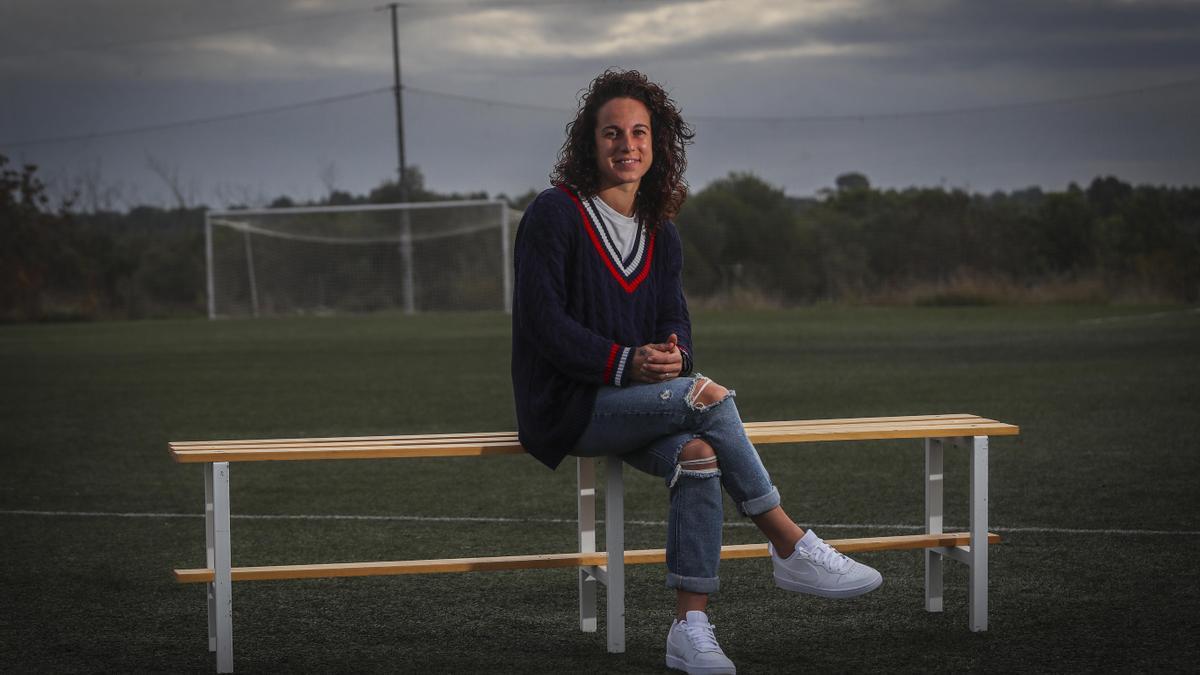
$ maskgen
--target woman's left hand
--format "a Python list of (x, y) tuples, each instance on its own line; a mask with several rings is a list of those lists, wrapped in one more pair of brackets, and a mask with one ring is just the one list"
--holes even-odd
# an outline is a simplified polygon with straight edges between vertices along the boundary
[(666, 381), (678, 377), (682, 370), (683, 364), (682, 356), (677, 346), (677, 336), (672, 333), (664, 343), (651, 343), (637, 348), (634, 353), (631, 365), (632, 371), (630, 376), (633, 380), (646, 383), (654, 383)]

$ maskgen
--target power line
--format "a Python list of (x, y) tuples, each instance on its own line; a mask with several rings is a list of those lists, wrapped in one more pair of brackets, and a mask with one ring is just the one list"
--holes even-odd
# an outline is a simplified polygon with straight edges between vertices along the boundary
[[(990, 113), (1007, 110), (1073, 104), (1150, 93), (1200, 84), (1200, 76), (1156, 85), (1077, 96), (970, 107), (886, 113), (780, 116), (744, 116), (688, 115), (690, 120), (755, 123), (863, 121)], [(382, 87), (362, 91), (235, 113), (98, 132), (12, 141), (0, 141), (0, 146), (13, 148), (97, 139), (191, 126), (283, 112), (309, 107), (330, 104), (394, 91), (394, 87)], [(493, 99), (439, 91), (404, 85), (404, 90), (425, 95), (489, 106), (568, 114), (575, 113), (574, 109)]]
[[(389, 86), (281, 105), (213, 116), (187, 119), (119, 129), (21, 140), (0, 141), (0, 147), (15, 148), (92, 140), (193, 126), (290, 111), (310, 107), (331, 104), (384, 93), (394, 93), (394, 87)], [(510, 102), (436, 91), (404, 85), (403, 90), (439, 97), (486, 105), (564, 113), (572, 113), (570, 109)]]
[(769, 123), (790, 122), (832, 122), (881, 120), (980, 114), (1012, 110), (1075, 104), (1129, 96), (1196, 85), (1200, 83), (1200, 76), (1188, 79), (1141, 87), (1065, 97), (954, 108), (859, 114), (804, 115), (794, 116), (741, 116), (689, 115), (688, 118), (703, 121), (724, 121)]
[(207, 117), (195, 118), (157, 124), (98, 132), (32, 139), (23, 141), (0, 141), (0, 145), (15, 148), (78, 141), (82, 141), (171, 129), (272, 114), (310, 107), (331, 104), (391, 92), (393, 87), (381, 87), (373, 89), (258, 109)]
[(575, 113), (574, 109), (536, 104), (490, 99), (468, 95), (444, 92), (405, 85), (404, 90), (427, 95), (435, 97), (456, 100), (490, 106), (502, 107), (558, 113)]
[[(875, 113), (812, 115), (764, 116), (740, 116), (689, 114), (685, 116), (690, 120), (758, 123), (863, 121), (979, 114), (1018, 109), (1067, 105), (1136, 95), (1200, 84), (1200, 76), (1154, 85), (1067, 97), (954, 108)], [(574, 109), (518, 102), (506, 101), (407, 86), (406, 90), (431, 96), (474, 103), (482, 105), (561, 113), (575, 113)]]

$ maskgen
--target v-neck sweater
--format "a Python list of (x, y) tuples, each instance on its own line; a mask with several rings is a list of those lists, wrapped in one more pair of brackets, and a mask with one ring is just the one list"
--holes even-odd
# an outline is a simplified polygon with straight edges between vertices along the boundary
[(519, 439), (526, 451), (551, 468), (556, 468), (570, 452), (588, 424), (600, 386), (629, 386), (633, 350), (642, 345), (663, 342), (674, 332), (684, 359), (682, 376), (691, 373), (693, 357), (689, 315), (682, 289), (682, 249), (677, 229), (669, 219), (655, 228), (642, 228), (644, 253), (639, 264), (630, 269), (612, 255), (578, 194), (563, 185), (543, 191), (526, 210), (518, 228), (514, 253), (514, 283), (511, 369)]

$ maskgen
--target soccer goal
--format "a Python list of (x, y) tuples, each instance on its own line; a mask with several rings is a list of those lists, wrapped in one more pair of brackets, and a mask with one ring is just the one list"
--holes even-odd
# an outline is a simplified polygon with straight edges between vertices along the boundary
[(510, 208), (501, 200), (461, 201), (210, 211), (205, 216), (208, 317), (351, 313), (396, 310), (408, 313), (430, 311), (511, 310)]

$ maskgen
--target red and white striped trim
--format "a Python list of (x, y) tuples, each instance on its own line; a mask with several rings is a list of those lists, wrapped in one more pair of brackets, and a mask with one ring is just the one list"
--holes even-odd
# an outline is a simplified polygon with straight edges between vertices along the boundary
[(615, 386), (621, 386), (624, 372), (629, 360), (630, 355), (632, 351), (630, 347), (624, 347), (621, 352), (613, 377), (612, 384)]
[(624, 371), (629, 359), (631, 348), (622, 346), (614, 343), (610, 348), (602, 378), (605, 383), (609, 383), (615, 386), (621, 386)]
[(682, 370), (684, 374), (690, 373), (692, 366), (692, 358), (689, 350), (684, 345), (680, 344), (677, 346), (681, 353), (683, 359)]
[(649, 232), (644, 264), (640, 273), (632, 280), (626, 280), (605, 250), (595, 226), (588, 215), (579, 198), (573, 191), (564, 185), (558, 185), (559, 189), (568, 194), (576, 206), (593, 246), (608, 270), (613, 277), (627, 293), (632, 294), (648, 276), (652, 264), (656, 235), (654, 229)]
[(635, 236), (633, 249), (629, 264), (625, 264), (623, 257), (613, 241), (611, 232), (593, 198), (589, 198), (586, 200), (582, 200), (594, 224), (601, 235), (600, 238), (608, 254), (624, 277), (631, 277), (641, 264), (646, 250), (648, 236), (644, 227), (639, 223)]

